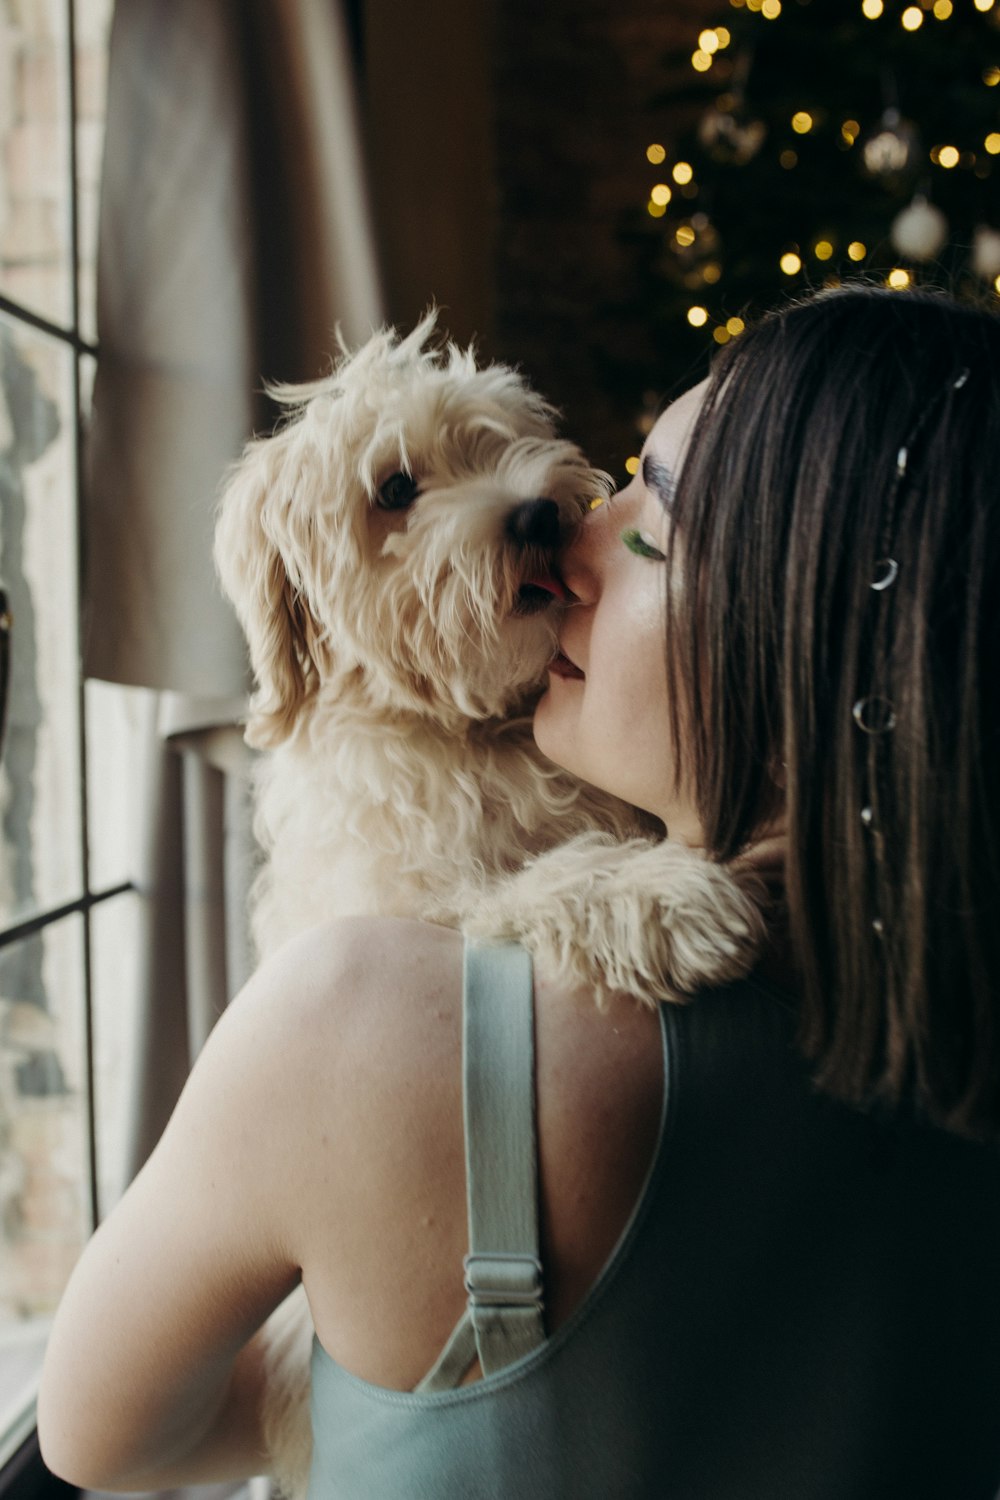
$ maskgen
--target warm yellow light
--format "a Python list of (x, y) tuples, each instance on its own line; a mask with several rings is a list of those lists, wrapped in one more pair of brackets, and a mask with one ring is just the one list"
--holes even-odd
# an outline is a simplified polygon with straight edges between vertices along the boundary
[(646, 206), (648, 214), (654, 218), (662, 218), (666, 212), (666, 205), (656, 201), (651, 197)]
[(947, 169), (952, 169), (957, 165), (960, 159), (960, 153), (956, 147), (948, 145), (940, 148), (937, 155), (937, 161), (940, 166)]
[(742, 8), (745, 3), (745, 0), (728, 0), (732, 8)]
[(770, 20), (776, 19), (780, 16), (782, 8), (781, 4), (781, 0), (762, 0), (760, 11), (764, 18)]
[(727, 320), (726, 327), (729, 334), (734, 337), (742, 333), (745, 329), (745, 323), (740, 317), (732, 317)]
[(853, 144), (860, 133), (861, 128), (859, 122), (853, 119), (849, 119), (844, 121), (841, 127), (841, 135), (849, 144)]
[(698, 43), (699, 49), (705, 52), (713, 54), (718, 50), (720, 44), (718, 36), (715, 30), (708, 29), (701, 32), (698, 39)]
[(665, 160), (666, 152), (662, 144), (655, 143), (648, 146), (646, 152), (647, 160), (653, 164), (660, 164)]
[(799, 134), (806, 134), (810, 132), (813, 127), (814, 121), (812, 116), (806, 111), (798, 111), (792, 116), (791, 124), (794, 131)]
[(988, 12), (993, 8), (994, 0), (974, 0), (974, 4), (976, 9), (981, 12)]
[(650, 198), (653, 203), (660, 205), (666, 205), (671, 201), (672, 195), (672, 191), (668, 184), (664, 183), (657, 183), (650, 189)]
[(1000, 273), (994, 280), (994, 290), (1000, 295)]
[(634, 475), (638, 472), (640, 465), (640, 460), (638, 456), (631, 456), (626, 459), (624, 467), (629, 475)]
[(782, 272), (788, 276), (792, 276), (798, 273), (802, 267), (802, 262), (800, 257), (796, 252), (790, 251), (784, 253), (781, 257), (779, 262)]
[(859, 262), (865, 259), (867, 252), (867, 247), (863, 242), (855, 241), (849, 244), (847, 250), (848, 257), (855, 262)]
[(888, 274), (886, 280), (888, 287), (895, 289), (905, 289), (910, 285), (911, 281), (910, 273), (905, 269), (897, 267), (892, 269)]
[(953, 13), (953, 7), (952, 0), (935, 0), (933, 7), (933, 13), (936, 19), (943, 21), (949, 19)]
[(746, 0), (747, 8), (754, 12), (759, 12), (762, 6), (763, 0)]
[(722, 276), (722, 267), (716, 262), (708, 262), (703, 267), (701, 272), (703, 281), (709, 285), (716, 285)]
[(783, 169), (789, 170), (793, 169), (798, 163), (798, 157), (796, 151), (789, 149), (785, 149), (780, 153), (779, 162)]
[(986, 136), (984, 143), (985, 149), (989, 154), (994, 155), (1000, 154), (1000, 133), (992, 132)]
[(901, 19), (902, 26), (908, 31), (913, 32), (920, 28), (923, 22), (923, 11), (917, 6), (909, 6), (903, 13)]
[(867, 19), (872, 20), (878, 19), (883, 13), (884, 8), (883, 4), (883, 0), (862, 0), (862, 10), (863, 14)]
[(715, 33), (719, 48), (722, 49), (728, 47), (731, 41), (731, 34), (729, 30), (723, 26), (715, 27)]
[(690, 325), (694, 327), (703, 327), (708, 320), (708, 312), (703, 306), (697, 305), (692, 305), (687, 312), (687, 319)]
[(599, 495), (592, 498), (589, 503), (589, 509), (594, 510), (606, 503), (607, 497), (603, 495)]
[(829, 260), (833, 254), (833, 246), (831, 242), (825, 239), (817, 242), (814, 247), (814, 253), (817, 259), (824, 261)]
[(982, 77), (985, 84), (989, 87), (996, 87), (1000, 82), (1000, 67), (991, 66), (984, 69)]
[(720, 325), (713, 330), (713, 337), (716, 342), (721, 345), (725, 344), (730, 340), (731, 336), (726, 326)]
[(678, 161), (674, 166), (672, 170), (672, 175), (675, 182), (681, 185), (685, 185), (691, 181), (693, 177), (693, 169), (690, 164), (684, 161)]
[(682, 224), (676, 229), (674, 237), (677, 244), (683, 248), (687, 248), (694, 244), (696, 238), (696, 234), (693, 228), (689, 225)]
[(709, 53), (699, 49), (692, 54), (691, 61), (692, 66), (696, 71), (705, 72), (711, 68), (712, 64), (712, 57)]

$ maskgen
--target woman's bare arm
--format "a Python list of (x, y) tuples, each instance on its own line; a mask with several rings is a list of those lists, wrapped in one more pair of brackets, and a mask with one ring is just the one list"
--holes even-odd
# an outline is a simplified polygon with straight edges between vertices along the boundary
[(302, 1124), (300, 1117), (302, 1015), (294, 997), (309, 993), (308, 948), (260, 972), (220, 1020), (195, 1068), (163, 1138), (135, 1182), (84, 1250), (55, 1320), (39, 1396), (39, 1432), (44, 1460), (57, 1474), (85, 1488), (136, 1489), (247, 1476), (264, 1466), (258, 1419), (259, 1367), (254, 1332), (299, 1278), (287, 1230)]

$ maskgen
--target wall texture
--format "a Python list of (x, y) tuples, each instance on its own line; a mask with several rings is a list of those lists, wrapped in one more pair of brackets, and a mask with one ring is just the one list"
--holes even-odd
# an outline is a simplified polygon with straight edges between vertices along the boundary
[(725, 19), (725, 0), (547, 0), (497, 0), (494, 62), (497, 207), (495, 350), (518, 363), (565, 412), (568, 433), (584, 445), (594, 460), (616, 473), (640, 440), (635, 424), (645, 396), (662, 396), (663, 360), (648, 332), (637, 284), (638, 259), (649, 252), (649, 236), (629, 237), (628, 222), (643, 209), (657, 172), (646, 159), (646, 146), (655, 140), (668, 144), (691, 119), (680, 90), (685, 78), (665, 66), (665, 54), (678, 48), (693, 51), (700, 28)]

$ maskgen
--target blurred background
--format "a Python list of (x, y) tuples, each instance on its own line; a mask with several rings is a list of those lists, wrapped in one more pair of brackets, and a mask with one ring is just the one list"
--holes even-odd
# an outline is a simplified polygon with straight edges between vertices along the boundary
[[(748, 314), (783, 297), (863, 272), (898, 285), (935, 279), (969, 296), (997, 297), (1000, 257), (1000, 10), (988, 0), (717, 0), (680, 0), (667, 4), (598, 0), (535, 6), (528, 0), (506, 0), (494, 10), (485, 86), (493, 95), (494, 256), (479, 330), (497, 354), (516, 360), (566, 410), (573, 435), (616, 474), (635, 449), (644, 417), (659, 397), (701, 377), (710, 352), (738, 332)], [(445, 147), (409, 169), (433, 179), (448, 153)], [(437, 92), (437, 79), (410, 78), (414, 96)], [(391, 187), (383, 183), (382, 227), (392, 219)], [(381, 109), (381, 83), (369, 105)]]
[(701, 377), (712, 354), (775, 300), (862, 273), (894, 287), (933, 281), (1000, 305), (1000, 0), (244, 0), (0, 0), (0, 587), (0, 685), (7, 694), (6, 739), (0, 771), (0, 1465), (30, 1461), (33, 1390), (51, 1313), (81, 1244), (147, 1153), (209, 1028), (250, 967), (243, 914), (253, 857), (240, 723), (247, 685), (243, 641), (215, 585), (211, 554), (215, 494), (227, 464), (274, 419), (264, 382), (312, 379), (329, 368), (336, 325), (355, 343), (384, 319), (408, 327), (435, 301), (452, 336), (517, 365), (564, 411), (566, 431), (620, 480), (633, 463), (659, 401)]

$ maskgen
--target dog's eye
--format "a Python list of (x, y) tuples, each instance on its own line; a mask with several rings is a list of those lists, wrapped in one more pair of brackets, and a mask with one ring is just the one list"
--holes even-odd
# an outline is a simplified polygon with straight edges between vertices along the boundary
[(395, 472), (380, 485), (376, 495), (376, 504), (381, 508), (387, 510), (402, 510), (410, 506), (420, 493), (418, 484), (413, 477), (403, 472)]

